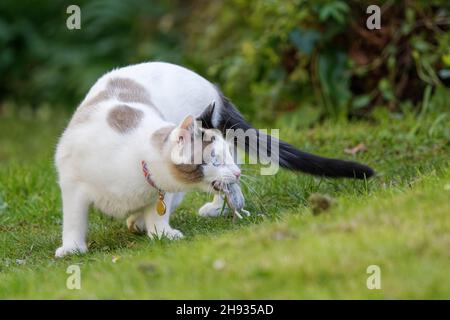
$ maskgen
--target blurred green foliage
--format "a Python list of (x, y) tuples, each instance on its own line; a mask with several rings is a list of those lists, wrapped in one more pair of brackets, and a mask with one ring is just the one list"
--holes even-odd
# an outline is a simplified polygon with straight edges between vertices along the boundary
[[(98, 77), (112, 68), (150, 60), (161, 60), (182, 64), (193, 69), (221, 86), (222, 90), (231, 97), (245, 114), (259, 121), (272, 121), (276, 119), (296, 125), (306, 125), (324, 117), (363, 117), (376, 106), (384, 106), (393, 111), (408, 110), (422, 103), (425, 88), (429, 87), (433, 95), (437, 92), (447, 101), (450, 76), (450, 3), (445, 0), (418, 1), (266, 0), (251, 1), (241, 0), (216, 1), (166, 0), (19, 1), (1, 0), (0, 5), (0, 105), (7, 102), (34, 107), (44, 104), (74, 108)], [(371, 3), (381, 6), (381, 30), (366, 29), (367, 8)], [(71, 4), (78, 4), (81, 9), (81, 30), (66, 29), (67, 7)]]
[[(183, 6), (181, 1), (175, 6), (166, 1), (120, 0), (73, 1), (6, 1), (0, 2), (0, 72), (2, 79), (0, 86), (0, 99), (12, 99), (20, 103), (35, 106), (47, 102), (70, 106), (77, 103), (100, 75), (116, 67), (153, 59), (166, 59), (177, 62), (180, 56), (181, 34), (171, 28), (163, 29), (161, 25), (167, 12), (179, 12), (183, 15)], [(70, 16), (65, 11), (70, 4), (78, 4), (81, 9), (81, 30), (67, 30), (66, 19)]]

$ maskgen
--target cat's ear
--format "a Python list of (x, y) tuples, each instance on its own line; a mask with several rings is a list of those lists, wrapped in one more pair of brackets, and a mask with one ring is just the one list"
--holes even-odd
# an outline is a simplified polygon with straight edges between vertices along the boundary
[(195, 124), (194, 123), (194, 117), (191, 115), (187, 115), (181, 123), (180, 122), (179, 128), (185, 130), (189, 130), (189, 131), (193, 130)]
[(194, 132), (195, 128), (195, 121), (193, 116), (191, 115), (187, 115), (183, 120), (178, 127), (177, 134), (177, 142), (179, 145), (183, 145), (185, 141), (190, 141), (190, 139)]

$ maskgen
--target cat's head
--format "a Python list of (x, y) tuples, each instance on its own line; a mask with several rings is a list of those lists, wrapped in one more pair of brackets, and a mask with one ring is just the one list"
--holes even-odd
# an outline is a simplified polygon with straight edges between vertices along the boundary
[(189, 115), (177, 126), (171, 130), (165, 139), (164, 151), (163, 153), (169, 167), (169, 171), (173, 178), (186, 188), (192, 187), (201, 189), (205, 191), (219, 191), (228, 183), (238, 182), (241, 174), (239, 167), (235, 164), (231, 148), (220, 132), (214, 129), (206, 129), (201, 127), (201, 122), (197, 121), (193, 116)]

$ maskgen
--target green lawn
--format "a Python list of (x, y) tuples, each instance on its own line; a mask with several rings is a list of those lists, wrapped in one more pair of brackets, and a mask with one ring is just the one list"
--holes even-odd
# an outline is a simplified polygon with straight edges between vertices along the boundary
[[(370, 181), (319, 179), (282, 170), (275, 177), (262, 177), (255, 174), (256, 168), (248, 168), (245, 189), (247, 208), (255, 215), (235, 224), (227, 217), (205, 219), (196, 215), (197, 210), (207, 199), (207, 195), (196, 193), (188, 196), (173, 217), (172, 224), (187, 236), (179, 242), (151, 241), (146, 237), (130, 234), (122, 221), (116, 221), (92, 211), (89, 229), (89, 254), (56, 260), (53, 251), (60, 245), (61, 207), (52, 158), (56, 141), (68, 118), (42, 109), (36, 114), (27, 113), (0, 116), (0, 298), (274, 298), (450, 298), (450, 117), (448, 113), (428, 111), (419, 116), (378, 113), (371, 122), (326, 122), (311, 129), (281, 128), (281, 137), (305, 150), (325, 155), (353, 159), (370, 164), (378, 171), (378, 176)], [(330, 210), (316, 216), (311, 213), (308, 198), (313, 193), (327, 194), (335, 199)], [(81, 290), (66, 289), (67, 266), (78, 264), (81, 270)], [(381, 290), (368, 290), (366, 268), (375, 264), (381, 269)], [(344, 149), (364, 142), (368, 150), (352, 156), (344, 154)]]

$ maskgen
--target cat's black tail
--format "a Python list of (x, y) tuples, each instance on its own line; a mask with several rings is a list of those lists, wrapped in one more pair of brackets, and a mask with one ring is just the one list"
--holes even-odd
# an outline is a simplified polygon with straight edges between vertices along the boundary
[[(285, 142), (268, 136), (261, 132), (254, 129), (243, 117), (230, 101), (222, 95), (221, 98), (221, 106), (216, 107), (210, 106), (199, 118), (205, 127), (213, 127), (220, 130), (225, 137), (228, 129), (242, 129), (244, 132), (252, 128), (256, 135), (254, 140), (250, 138), (244, 140), (239, 146), (245, 149), (245, 151), (255, 156), (261, 155), (259, 148), (265, 148), (266, 153), (261, 153), (271, 155), (271, 141), (279, 144), (279, 164), (281, 167), (318, 176), (335, 177), (343, 177), (361, 179), (368, 178), (374, 175), (374, 170), (367, 166), (356, 162), (325, 158), (304, 152)], [(250, 143), (255, 140), (257, 143)]]

